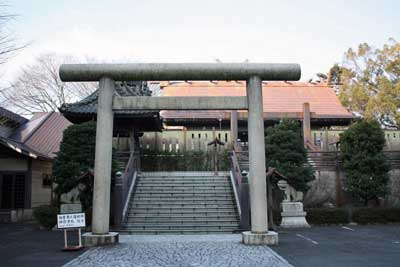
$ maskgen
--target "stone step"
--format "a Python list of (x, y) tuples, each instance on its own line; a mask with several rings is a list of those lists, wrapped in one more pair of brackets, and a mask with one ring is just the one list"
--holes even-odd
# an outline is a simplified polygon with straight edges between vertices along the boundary
[(222, 190), (231, 189), (231, 187), (229, 184), (225, 185), (167, 185), (169, 184), (161, 185), (145, 185), (139, 184), (136, 188), (143, 190), (166, 190), (170, 189), (177, 190), (189, 190), (187, 189), (194, 190), (211, 190), (209, 189), (218, 190)]
[(157, 217), (128, 217), (126, 224), (135, 223), (155, 223), (155, 224), (159, 223), (163, 224), (164, 223), (201, 223), (205, 224), (212, 223), (231, 224), (238, 223), (237, 218), (232, 216), (232, 217), (213, 218), (193, 217), (186, 217), (180, 218), (172, 217), (161, 217), (163, 218)]
[(208, 171), (202, 172), (204, 171), (188, 171), (190, 172), (182, 171), (177, 171), (175, 172), (142, 172), (141, 175), (145, 177), (222, 177), (229, 176), (229, 172), (224, 172), (220, 171), (217, 175), (213, 172)]
[(190, 195), (186, 196), (174, 196), (176, 197), (172, 198), (169, 196), (164, 195), (160, 196), (151, 196), (144, 194), (140, 194), (142, 195), (134, 195), (134, 196), (131, 200), (131, 202), (140, 201), (216, 201), (214, 202), (223, 201), (233, 201), (233, 200), (232, 196), (228, 195), (207, 196), (206, 197), (202, 196), (202, 197), (198, 196), (194, 196)]
[(172, 210), (174, 211), (166, 210), (153, 210), (149, 211), (145, 210), (132, 210), (129, 212), (129, 216), (144, 215), (149, 217), (164, 216), (171, 216), (184, 215), (194, 217), (214, 216), (218, 215), (222, 216), (227, 215), (237, 215), (237, 211), (234, 209), (230, 210), (218, 211), (215, 210), (209, 211), (182, 211)]
[(226, 173), (223, 175), (215, 176), (211, 173), (194, 172), (186, 173), (181, 172), (167, 173), (142, 173), (138, 180), (133, 196), (130, 201), (126, 221), (124, 225), (125, 230), (129, 233), (139, 233), (143, 234), (148, 233), (154, 234), (163, 233), (173, 233), (177, 234), (190, 233), (231, 233), (239, 228), (239, 220), (235, 201), (229, 178)]
[(140, 177), (138, 181), (142, 182), (161, 183), (171, 183), (175, 182), (186, 183), (197, 183), (195, 182), (203, 183), (207, 183), (211, 184), (217, 182), (229, 182), (229, 181), (228, 177), (214, 178), (206, 178), (202, 177), (194, 178), (181, 178), (183, 179), (175, 178), (148, 178)]
[(144, 225), (126, 225), (125, 227), (132, 230), (135, 229), (142, 229), (163, 230), (185, 230), (206, 229), (211, 229), (209, 228), (220, 229), (233, 230), (237, 229), (239, 225), (223, 225), (215, 226), (204, 224), (197, 224), (199, 225), (193, 224), (173, 225), (163, 225), (151, 224), (148, 224)]
[(191, 230), (193, 229), (185, 230), (177, 230), (163, 229), (159, 230), (149, 229), (123, 229), (119, 230), (120, 233), (125, 234), (133, 234), (131, 235), (140, 234), (147, 234), (151, 235), (158, 234), (169, 234), (173, 235), (180, 234), (221, 234), (232, 233), (238, 230), (236, 229), (233, 230), (229, 229), (221, 229), (212, 228), (208, 229), (201, 229)]
[(231, 220), (236, 219), (238, 218), (237, 214), (224, 215), (218, 214), (213, 214), (209, 215), (206, 217), (194, 214), (195, 215), (189, 214), (180, 214), (176, 215), (164, 214), (158, 214), (154, 215), (142, 214), (132, 215), (134, 214), (128, 214), (127, 218), (130, 220), (131, 219), (144, 219), (148, 218), (162, 220), (174, 219), (185, 220)]
[(166, 204), (175, 205), (210, 205), (208, 204), (217, 205), (235, 205), (235, 201), (231, 199), (225, 200), (209, 200), (205, 199), (187, 200), (180, 200), (172, 199), (156, 200), (152, 199), (138, 200), (133, 201), (132, 202), (131, 200), (130, 205), (134, 204), (143, 205), (149, 204), (160, 205)]
[(232, 189), (194, 189), (190, 188), (184, 189), (149, 189), (137, 188), (135, 193), (141, 193), (153, 195), (156, 194), (181, 194), (179, 193), (186, 194), (229, 194), (233, 192)]
[(180, 182), (182, 181), (165, 183), (163, 182), (159, 183), (154, 182), (142, 181), (138, 181), (136, 184), (136, 186), (184, 186), (182, 187), (191, 186), (230, 186), (230, 182), (228, 181), (221, 181), (209, 183), (207, 182), (198, 182), (200, 181), (192, 182)]
[(159, 192), (159, 193), (141, 192), (139, 191), (140, 192), (135, 192), (135, 196), (141, 197), (145, 196), (158, 197), (201, 197), (205, 198), (210, 197), (215, 197), (222, 196), (227, 197), (231, 194), (227, 194), (227, 192), (207, 192), (201, 193), (197, 192), (187, 193), (181, 192), (183, 193), (174, 193), (162, 192), (164, 193)]
[(218, 206), (214, 208), (212, 207), (179, 207), (179, 206), (175, 208), (167, 207), (152, 206), (147, 208), (143, 207), (130, 207), (129, 210), (132, 211), (136, 212), (141, 211), (155, 211), (155, 210), (160, 212), (169, 211), (175, 212), (194, 211), (198, 212), (217, 211), (228, 211), (235, 210), (235, 206), (226, 207), (222, 207)]
[(176, 223), (171, 222), (165, 223), (156, 223), (152, 222), (144, 223), (133, 223), (129, 222), (124, 225), (124, 226), (129, 229), (136, 228), (148, 229), (155, 228), (178, 229), (178, 228), (183, 229), (201, 229), (213, 227), (214, 228), (238, 228), (239, 226), (238, 222), (232, 223), (222, 223), (218, 222), (214, 223), (201, 223), (203, 222), (196, 223), (192, 222)]
[(175, 209), (181, 209), (181, 208), (185, 209), (189, 209), (210, 208), (235, 208), (234, 204), (223, 205), (219, 204), (206, 204), (202, 205), (196, 204), (160, 204), (145, 204), (133, 203), (130, 205), (130, 209), (135, 209), (139, 208), (146, 209), (152, 208), (151, 209), (155, 208), (156, 209), (164, 208)]

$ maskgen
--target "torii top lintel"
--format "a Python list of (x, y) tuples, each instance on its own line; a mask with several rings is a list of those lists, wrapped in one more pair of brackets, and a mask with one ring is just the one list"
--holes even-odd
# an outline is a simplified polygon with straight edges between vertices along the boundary
[(274, 81), (282, 80), (283, 81), (295, 81), (300, 79), (301, 73), (301, 69), (299, 64), (280, 63), (136, 63), (132, 64), (64, 64), (60, 66), (59, 72), (61, 80), (65, 82), (84, 81), (88, 82), (93, 81), (98, 81), (103, 77), (107, 77), (117, 81), (150, 81), (173, 80), (246, 80), (252, 76), (258, 76), (261, 80)]

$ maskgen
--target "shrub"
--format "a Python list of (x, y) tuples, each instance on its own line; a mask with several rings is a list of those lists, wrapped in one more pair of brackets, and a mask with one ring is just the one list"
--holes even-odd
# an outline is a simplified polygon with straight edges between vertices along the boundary
[(58, 208), (54, 206), (48, 205), (44, 205), (34, 208), (33, 212), (33, 216), (38, 223), (45, 228), (50, 230), (57, 224), (57, 220)]
[[(92, 204), (93, 183), (91, 179), (78, 180), (78, 178), (94, 169), (96, 128), (96, 122), (91, 121), (83, 123), (69, 126), (63, 133), (63, 137), (58, 154), (54, 161), (53, 168), (53, 172), (54, 180), (57, 185), (55, 189), (55, 193), (60, 196), (61, 194), (66, 193), (78, 186), (79, 183), (83, 182), (87, 189), (80, 193), (79, 197), (83, 207), (83, 210), (89, 210)], [(112, 162), (112, 178), (114, 177), (116, 170), (116, 163), (114, 159)]]
[(307, 183), (315, 179), (313, 170), (307, 163), (307, 152), (304, 147), (304, 143), (301, 132), (301, 128), (298, 122), (293, 120), (285, 119), (273, 127), (267, 128), (265, 140), (266, 152), (266, 166), (276, 168), (278, 172), (279, 172), (288, 178), (288, 183), (294, 187), (298, 191), (306, 192), (310, 187)]
[(338, 208), (315, 208), (307, 210), (306, 209), (307, 214), (306, 219), (309, 224), (316, 225), (322, 225), (341, 224), (345, 224), (349, 223), (349, 214), (347, 210), (346, 209)]
[(355, 197), (364, 202), (364, 205), (367, 205), (368, 201), (385, 196), (388, 190), (387, 185), (389, 180), (389, 176), (388, 172), (390, 168), (383, 153), (383, 148), (385, 144), (385, 140), (384, 133), (377, 121), (373, 120), (363, 120), (353, 124), (340, 136), (341, 140), (340, 148), (341, 150), (341, 157), (346, 177), (345, 183), (346, 189), (349, 192)]
[(354, 210), (352, 217), (353, 221), (360, 224), (370, 224), (383, 223), (381, 224), (389, 223), (393, 223), (400, 222), (400, 209), (398, 208), (359, 208)]

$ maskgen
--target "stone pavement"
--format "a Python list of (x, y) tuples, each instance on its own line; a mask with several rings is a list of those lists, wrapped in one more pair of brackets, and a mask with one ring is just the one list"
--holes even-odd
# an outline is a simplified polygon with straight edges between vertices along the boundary
[(260, 267), (264, 266), (275, 267), (288, 267), (292, 266), (267, 246), (247, 246), (240, 243), (242, 236), (237, 234), (233, 235), (218, 234), (218, 235), (126, 235), (120, 236), (120, 244), (114, 246), (95, 248), (89, 250), (77, 258), (63, 266), (66, 267), (73, 267), (77, 266), (84, 267), (103, 267), (107, 266), (120, 267), (136, 266), (145, 267), (170, 267), (180, 266), (185, 267), (194, 266), (198, 267), (202, 266), (207, 267), (221, 266)]

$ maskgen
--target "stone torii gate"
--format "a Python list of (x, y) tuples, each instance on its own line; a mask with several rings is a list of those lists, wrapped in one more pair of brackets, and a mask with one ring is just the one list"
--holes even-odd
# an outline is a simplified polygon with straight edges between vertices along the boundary
[[(266, 187), (266, 178), (263, 109), (262, 86), (262, 80), (273, 81), (292, 81), (300, 79), (301, 72), (299, 64), (231, 63), (192, 63), (170, 64), (65, 64), (61, 66), (59, 71), (61, 80), (65, 82), (90, 82), (99, 81), (99, 96), (98, 101), (94, 180), (92, 232), (85, 234), (84, 241), (96, 245), (118, 242), (118, 233), (109, 232), (112, 145), (113, 123), (113, 110), (139, 109), (152, 110), (248, 110), (249, 172), (251, 219), (251, 231), (242, 233), (244, 244), (278, 244), (278, 234), (268, 230)], [(144, 96), (132, 97), (114, 97), (114, 81), (143, 81), (162, 80), (245, 80), (247, 97), (148, 97)]]

